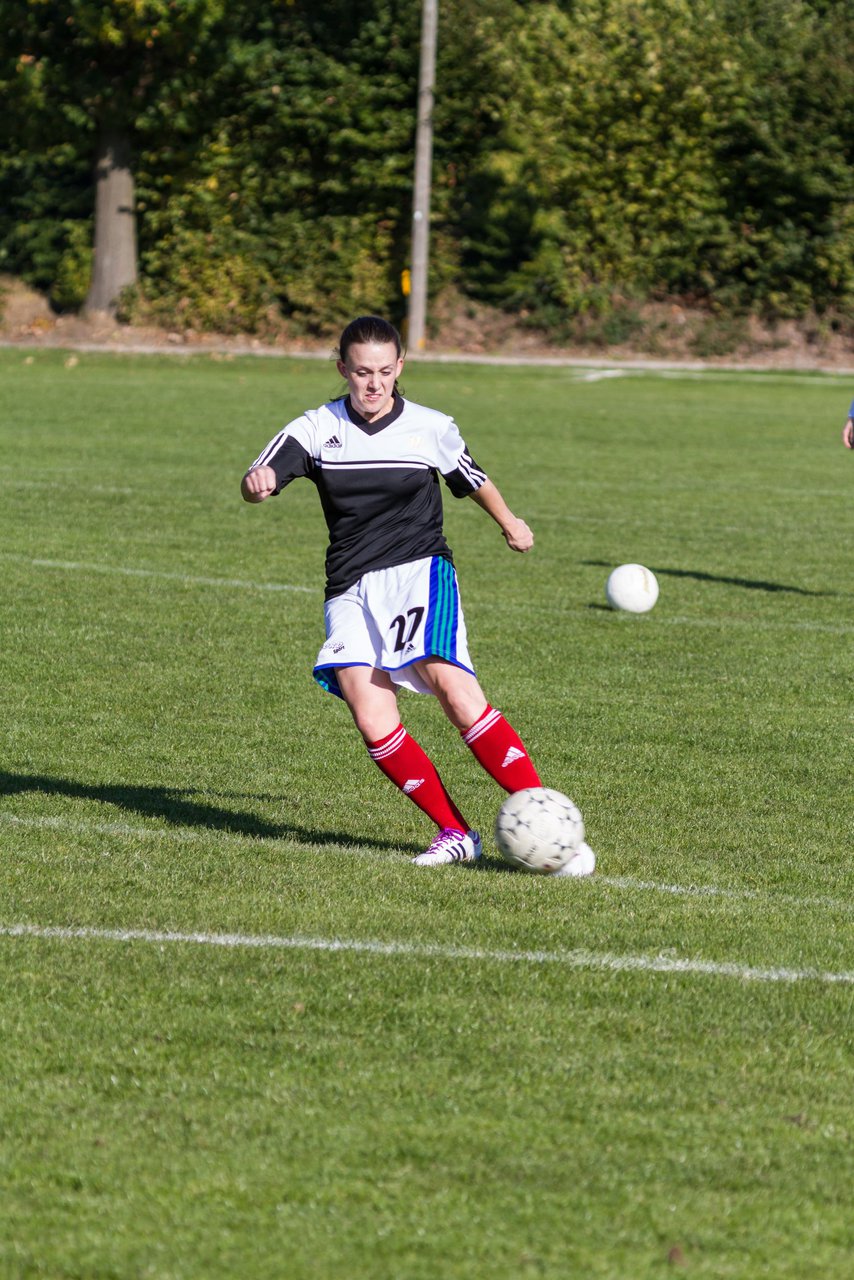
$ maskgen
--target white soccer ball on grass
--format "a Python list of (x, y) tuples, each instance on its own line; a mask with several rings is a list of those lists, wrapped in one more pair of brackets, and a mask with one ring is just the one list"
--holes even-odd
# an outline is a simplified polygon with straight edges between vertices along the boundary
[(643, 613), (652, 609), (658, 599), (659, 586), (655, 575), (643, 565), (630, 563), (619, 566), (613, 570), (607, 581), (605, 591), (608, 603), (614, 609), (636, 613)]
[(503, 803), (496, 818), (495, 839), (499, 850), (507, 862), (524, 871), (537, 874), (551, 874), (560, 870), (578, 853), (584, 839), (585, 829), (581, 813), (572, 800), (561, 792), (550, 788), (534, 787), (511, 793)]

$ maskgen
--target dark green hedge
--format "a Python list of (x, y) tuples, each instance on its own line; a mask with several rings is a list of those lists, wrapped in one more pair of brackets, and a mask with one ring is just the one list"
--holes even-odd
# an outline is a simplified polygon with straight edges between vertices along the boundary
[[(824, 311), (854, 322), (854, 0), (440, 0), (430, 289), (452, 284), (464, 294), (518, 312), (560, 334), (586, 315), (604, 316), (648, 298), (678, 296), (724, 310), (791, 316)], [(95, 133), (105, 111), (119, 114), (135, 144), (141, 284), (123, 303), (124, 315), (201, 329), (264, 333), (286, 322), (299, 332), (326, 333), (357, 310), (405, 312), (400, 280), (408, 261), (420, 5), (389, 0), (192, 2), (181, 27), (168, 0), (133, 6), (138, 28), (122, 33), (123, 4), (1, 2), (0, 85), (5, 105), (0, 164), (0, 266), (49, 291), (57, 307), (75, 307), (85, 296), (91, 241), (91, 170)], [(108, 49), (95, 19), (110, 9), (118, 31)]]

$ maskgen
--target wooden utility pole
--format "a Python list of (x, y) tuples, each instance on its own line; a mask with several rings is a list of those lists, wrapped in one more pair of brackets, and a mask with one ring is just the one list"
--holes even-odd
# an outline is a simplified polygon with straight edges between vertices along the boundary
[(418, 93), (413, 207), (411, 282), (409, 298), (407, 344), (411, 353), (423, 350), (425, 343), (425, 327), (427, 304), (429, 235), (433, 129), (433, 111), (438, 11), (438, 0), (423, 0)]

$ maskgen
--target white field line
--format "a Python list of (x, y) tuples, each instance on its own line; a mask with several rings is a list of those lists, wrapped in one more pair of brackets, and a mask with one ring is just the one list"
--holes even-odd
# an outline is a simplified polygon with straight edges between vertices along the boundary
[(295, 592), (319, 595), (319, 591), (315, 588), (290, 584), (270, 583), (247, 580), (204, 577), (173, 572), (107, 565), (98, 563), (31, 558), (4, 553), (2, 558), (20, 560), (35, 567), (98, 573), (176, 581), (185, 584), (260, 591)]
[[(497, 355), (448, 352), (421, 352), (408, 354), (408, 364), (460, 364), (464, 365), (554, 367), (572, 369), (618, 368), (641, 374), (665, 376), (715, 377), (724, 374), (744, 374), (747, 380), (825, 385), (835, 382), (848, 386), (854, 367), (804, 369), (796, 372), (787, 368), (774, 369), (758, 362), (734, 362), (715, 364), (699, 361), (662, 360), (639, 358), (615, 361), (604, 358), (562, 356)], [(321, 361), (332, 364), (333, 357), (328, 349), (308, 350), (287, 350), (246, 345), (213, 345), (199, 349), (174, 344), (152, 343), (127, 346), (68, 340), (32, 342), (3, 339), (0, 348), (19, 350), (28, 357), (46, 350), (68, 350), (128, 357), (155, 355), (167, 355), (183, 359), (232, 359), (245, 357)]]
[(756, 902), (766, 905), (777, 905), (790, 907), (796, 910), (807, 907), (825, 909), (847, 913), (854, 911), (854, 900), (833, 898), (825, 896), (806, 896), (783, 894), (778, 895), (770, 891), (730, 888), (711, 885), (681, 884), (641, 880), (630, 877), (609, 877), (596, 874), (596, 882), (612, 888), (634, 891), (646, 891), (676, 896), (718, 898), (737, 901)]
[(815, 981), (827, 984), (854, 984), (854, 972), (831, 972), (814, 969), (766, 968), (668, 955), (617, 955), (583, 950), (554, 951), (497, 950), (438, 944), (425, 944), (391, 941), (264, 935), (231, 934), (130, 929), (48, 926), (21, 923), (0, 925), (0, 937), (41, 939), (41, 940), (164, 944), (189, 944), (230, 949), (242, 948), (362, 954), (376, 956), (485, 963), (522, 963), (538, 965), (559, 965), (574, 969), (679, 974), (732, 978), (746, 982), (787, 983)]
[[(319, 589), (299, 585), (261, 582), (248, 580), (215, 578), (120, 566), (113, 566), (92, 562), (82, 562), (35, 558), (0, 552), (0, 559), (21, 561), (34, 567), (176, 581), (183, 584), (242, 590), (303, 593), (319, 596)], [(691, 618), (683, 616), (662, 616), (659, 612), (657, 619), (668, 625), (691, 627), (739, 627), (765, 631), (822, 632), (835, 635), (850, 634), (854, 629), (854, 625), (796, 621), (781, 622), (761, 620), (712, 617), (706, 618)], [(562, 612), (587, 617), (587, 608), (572, 607)]]
[[(14, 474), (14, 468), (0, 466), (0, 485), (5, 485), (18, 491), (22, 489), (37, 489), (41, 491), (48, 489), (60, 489), (67, 491), (70, 483), (66, 480), (41, 478), (29, 480), (21, 478)], [(95, 493), (113, 496), (130, 496), (136, 492), (133, 488), (127, 487), (110, 486), (86, 483), (86, 491), (91, 494)], [(54, 474), (73, 475), (77, 473), (77, 468), (50, 468)], [(3, 476), (4, 471), (10, 472), (8, 479)]]
[[(183, 844), (202, 843), (256, 845), (278, 848), (293, 843), (303, 848), (307, 844), (295, 835), (291, 841), (287, 837), (252, 835), (219, 829), (202, 830), (182, 827), (154, 827), (122, 822), (92, 822), (45, 815), (30, 817), (0, 813), (0, 826), (4, 825), (38, 830), (58, 830), (86, 837), (101, 836), (112, 838)], [(377, 861), (400, 862), (400, 853), (386, 853), (355, 844), (351, 846), (340, 846), (340, 851), (347, 856), (365, 856)], [(333, 846), (333, 852), (339, 851)]]
[[(551, 607), (558, 614), (575, 618), (587, 618), (604, 626), (659, 626), (729, 630), (748, 630), (767, 633), (811, 633), (837, 635), (854, 634), (854, 623), (828, 623), (806, 620), (793, 620), (780, 621), (764, 618), (742, 618), (712, 613), (707, 617), (668, 614), (666, 602), (657, 604), (654, 610), (646, 615), (621, 614), (605, 607), (604, 589), (600, 598), (588, 604), (573, 604), (562, 607), (559, 601), (554, 601)], [(518, 606), (499, 600), (487, 601), (474, 598), (474, 593), (469, 592), (465, 611), (474, 615), (476, 608), (489, 609), (493, 614), (502, 613), (509, 617), (518, 617)]]
[(664, 625), (673, 626), (706, 628), (717, 627), (723, 629), (737, 628), (761, 631), (801, 632), (822, 633), (836, 635), (854, 633), (854, 624), (849, 625), (844, 623), (836, 624), (794, 620), (783, 622), (761, 619), (740, 619), (728, 617), (694, 618), (683, 616), (665, 614), (660, 620)]
[[(187, 828), (165, 828), (143, 827), (132, 823), (112, 822), (92, 822), (72, 820), (57, 816), (24, 817), (16, 815), (0, 813), (0, 824), (38, 830), (58, 830), (84, 836), (100, 835), (114, 837), (160, 841), (165, 840), (180, 843), (192, 843), (211, 840), (211, 833)], [(248, 838), (235, 833), (220, 832), (217, 839), (235, 840)]]
[[(192, 829), (143, 827), (132, 823), (91, 822), (44, 815), (30, 817), (0, 813), (0, 825), (39, 830), (59, 830), (87, 837), (96, 836), (157, 842), (198, 843), (256, 844), (275, 848), (292, 843), (302, 847), (304, 843), (295, 836), (291, 842), (286, 837), (248, 836), (237, 832), (201, 831)], [(854, 899), (842, 899), (819, 895), (810, 896), (792, 895), (752, 889), (660, 882), (629, 877), (610, 877), (597, 872), (591, 884), (624, 891), (749, 902), (797, 910), (812, 908), (847, 913), (854, 911)], [(334, 854), (347, 857), (360, 856), (369, 857), (373, 860), (399, 864), (402, 855), (394, 852), (382, 852), (355, 844), (351, 846), (330, 846)]]

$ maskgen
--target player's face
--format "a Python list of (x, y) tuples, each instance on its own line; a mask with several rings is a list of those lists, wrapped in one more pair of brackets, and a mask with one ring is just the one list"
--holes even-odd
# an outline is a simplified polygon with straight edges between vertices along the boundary
[(401, 373), (404, 361), (398, 356), (395, 343), (377, 343), (354, 344), (348, 349), (346, 362), (339, 359), (337, 365), (339, 373), (347, 381), (352, 406), (365, 420), (372, 421), (385, 415), (391, 407), (395, 380)]

